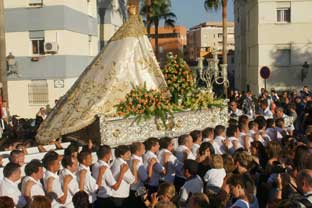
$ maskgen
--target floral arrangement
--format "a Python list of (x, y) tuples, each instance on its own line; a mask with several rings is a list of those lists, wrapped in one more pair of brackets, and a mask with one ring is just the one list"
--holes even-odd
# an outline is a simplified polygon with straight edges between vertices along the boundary
[(159, 90), (147, 89), (145, 84), (142, 86), (133, 86), (133, 88), (126, 96), (125, 100), (116, 105), (118, 116), (127, 118), (131, 116), (136, 117), (136, 121), (139, 122), (143, 119), (147, 120), (153, 117), (162, 121), (164, 127), (167, 128), (168, 119), (173, 117), (173, 113), (184, 109), (199, 110), (214, 106), (219, 107), (224, 106), (224, 100), (215, 100), (212, 93), (205, 90), (201, 90), (196, 87), (193, 79), (191, 70), (183, 59), (169, 53), (167, 56), (167, 63), (164, 69), (162, 70), (168, 86), (168, 89)]
[(169, 90), (172, 96), (172, 102), (178, 105), (179, 99), (183, 99), (191, 94), (195, 86), (191, 70), (183, 59), (176, 56), (173, 56), (172, 53), (168, 53), (167, 58), (167, 62), (165, 66), (162, 70), (163, 73), (168, 86), (168, 90)]
[(168, 91), (164, 90), (159, 90), (147, 89), (145, 83), (144, 86), (134, 86), (132, 90), (128, 93), (124, 101), (120, 102), (119, 104), (115, 106), (117, 109), (117, 114), (122, 117), (126, 118), (132, 116), (136, 116), (136, 121), (139, 122), (143, 119), (149, 119), (154, 116), (160, 118), (165, 124), (168, 115), (172, 115), (173, 109), (173, 105), (171, 105), (169, 96)]

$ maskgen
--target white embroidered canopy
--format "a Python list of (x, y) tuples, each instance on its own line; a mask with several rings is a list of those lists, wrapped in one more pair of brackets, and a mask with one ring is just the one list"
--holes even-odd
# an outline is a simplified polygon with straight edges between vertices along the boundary
[[(94, 122), (97, 116), (107, 116), (111, 117), (115, 115), (115, 110), (114, 106), (124, 99), (127, 93), (132, 89), (132, 85), (143, 85), (145, 82), (148, 89), (157, 89), (167, 87), (150, 43), (145, 33), (145, 29), (142, 22), (137, 14), (138, 10), (136, 6), (128, 20), (116, 33), (107, 45), (97, 56), (81, 75), (72, 87), (58, 103), (39, 128), (35, 139), (41, 144), (45, 144), (60, 137), (60, 136), (74, 132), (88, 126)], [(131, 14), (131, 4), (129, 11)]]

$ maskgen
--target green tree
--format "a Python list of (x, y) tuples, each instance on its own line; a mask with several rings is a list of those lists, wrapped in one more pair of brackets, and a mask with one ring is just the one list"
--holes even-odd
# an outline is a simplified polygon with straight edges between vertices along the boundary
[(223, 35), (223, 53), (222, 51), (223, 57), (223, 64), (227, 64), (227, 0), (204, 0), (204, 6), (207, 11), (212, 10), (218, 10), (221, 6), (222, 8), (222, 17)]
[[(158, 44), (159, 34), (158, 29), (161, 21), (164, 20), (164, 25), (167, 26), (174, 27), (176, 18), (176, 15), (172, 12), (171, 11), (171, 1), (169, 0), (152, 0), (151, 2), (147, 1), (144, 2), (141, 10), (141, 14), (148, 17), (149, 21), (147, 21), (147, 27), (148, 35), (150, 35), (150, 28), (153, 24), (155, 28), (155, 49), (156, 57), (159, 58), (159, 42)], [(150, 5), (149, 9), (147, 9), (147, 4), (151, 4)]]

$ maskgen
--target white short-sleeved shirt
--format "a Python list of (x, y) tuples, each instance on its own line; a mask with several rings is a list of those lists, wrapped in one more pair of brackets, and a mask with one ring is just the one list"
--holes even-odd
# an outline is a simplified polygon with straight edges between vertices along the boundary
[(80, 180), (79, 175), (80, 171), (85, 170), (86, 170), (85, 181), (84, 186), (84, 190), (89, 196), (89, 202), (92, 203), (96, 200), (96, 193), (98, 189), (98, 186), (95, 179), (92, 176), (89, 167), (87, 167), (82, 164), (80, 164), (78, 170), (78, 184)]
[(155, 153), (151, 152), (152, 151), (147, 151), (144, 156), (143, 158), (144, 162), (144, 165), (147, 170), (149, 162), (152, 158), (155, 158), (157, 162), (153, 167), (153, 172), (150, 180), (148, 184), (151, 186), (155, 186), (155, 187), (159, 185), (159, 181), (161, 177), (161, 173), (163, 172), (164, 168), (159, 161)]
[(146, 169), (143, 163), (143, 158), (138, 156), (134, 154), (133, 154), (130, 161), (130, 168), (132, 169), (133, 160), (137, 160), (139, 161), (137, 166), (138, 182), (134, 184), (131, 184), (131, 190), (137, 190), (139, 188), (144, 186), (144, 182), (148, 179), (148, 174)]
[(22, 182), (22, 186), (21, 187), (22, 193), (25, 193), (26, 184), (29, 180), (30, 181), (34, 182), (34, 184), (31, 188), (30, 193), (30, 197), (38, 195), (43, 196), (45, 196), (45, 193), (42, 185), (40, 181), (35, 180), (34, 178), (30, 176), (26, 176), (23, 180)]
[[(242, 148), (243, 148), (243, 146), (238, 138), (234, 137), (230, 137), (228, 138), (231, 143), (229, 149), (231, 154), (233, 154), (237, 149)], [(238, 144), (236, 148), (234, 147), (234, 143), (236, 140)]]
[(203, 182), (199, 175), (197, 175), (191, 179), (186, 181), (184, 185), (181, 187), (180, 192), (180, 197), (179, 201), (184, 203), (185, 202), (189, 199), (190, 195), (190, 194), (199, 193), (203, 193)]
[(63, 188), (64, 180), (65, 176), (69, 175), (73, 178), (72, 179), (68, 185), (68, 192), (65, 204), (63, 205), (67, 208), (74, 208), (72, 201), (73, 196), (78, 192), (79, 192), (79, 185), (77, 180), (77, 176), (69, 170), (67, 169), (63, 169), (60, 174), (60, 181)]
[[(135, 178), (132, 173), (130, 169), (128, 169), (124, 176), (120, 186), (118, 190), (112, 190), (113, 196), (113, 197), (120, 198), (125, 198), (129, 197), (130, 187), (130, 185), (134, 183), (135, 182)], [(128, 163), (121, 158), (117, 158), (114, 162), (111, 168), (112, 173), (116, 181), (118, 179), (120, 172), (120, 167), (122, 164), (126, 164)]]
[(188, 150), (191, 152), (186, 156), (188, 157), (185, 159), (190, 159), (194, 160), (196, 159), (194, 155), (193, 154), (189, 148), (184, 145), (179, 145), (175, 150), (175, 155), (179, 163), (176, 168), (176, 175), (179, 177), (184, 178), (184, 172), (183, 168), (184, 162), (184, 153), (187, 149)]
[(27, 204), (26, 200), (23, 196), (18, 188), (18, 184), (16, 183), (15, 183), (7, 178), (4, 178), (0, 183), (0, 196), (7, 196), (13, 199), (14, 203), (17, 208), (21, 208), (25, 206)]
[(174, 182), (176, 169), (178, 165), (178, 161), (176, 157), (170, 151), (166, 149), (163, 149), (159, 152), (158, 159), (162, 165), (163, 164), (164, 154), (166, 153), (170, 153), (170, 154), (167, 166), (166, 175), (164, 177), (164, 181), (169, 183), (173, 183)]
[(102, 177), (102, 183), (99, 189), (97, 196), (101, 198), (107, 198), (112, 197), (112, 188), (110, 188), (116, 184), (116, 181), (111, 171), (109, 164), (102, 160), (98, 160), (93, 166), (92, 171), (92, 176), (97, 180), (99, 173), (99, 169), (104, 166), (106, 169)]
[(196, 143), (194, 143), (192, 147), (192, 152), (195, 157), (197, 156), (199, 148), (200, 148), (200, 145)]
[(224, 168), (220, 168), (222, 169), (211, 169), (207, 171), (204, 177), (204, 181), (207, 182), (207, 186), (212, 186), (221, 188), (223, 183), (224, 177), (226, 176), (226, 172)]
[(62, 190), (61, 185), (59, 178), (59, 176), (55, 173), (49, 172), (51, 171), (46, 170), (44, 178), (44, 188), (46, 192), (47, 190), (47, 184), (48, 186), (47, 182), (49, 178), (53, 178), (54, 180), (53, 179), (52, 189), (51, 191), (55, 193), (57, 196), (57, 198), (59, 198), (63, 196), (64, 194)]

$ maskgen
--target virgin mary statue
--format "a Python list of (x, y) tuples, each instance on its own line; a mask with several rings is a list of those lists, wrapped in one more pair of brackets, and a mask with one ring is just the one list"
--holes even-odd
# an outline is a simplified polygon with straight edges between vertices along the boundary
[(167, 87), (150, 43), (146, 35), (145, 28), (139, 16), (139, 0), (128, 0), (128, 8), (129, 18), (114, 35), (106, 46), (85, 70), (71, 88), (60, 100), (39, 128), (36, 138), (39, 143), (44, 144), (56, 139), (63, 135), (75, 132), (94, 123), (96, 116), (115, 117), (115, 110), (114, 106), (124, 99), (126, 95), (134, 86), (146, 84), (146, 87), (150, 89), (157, 89)]

